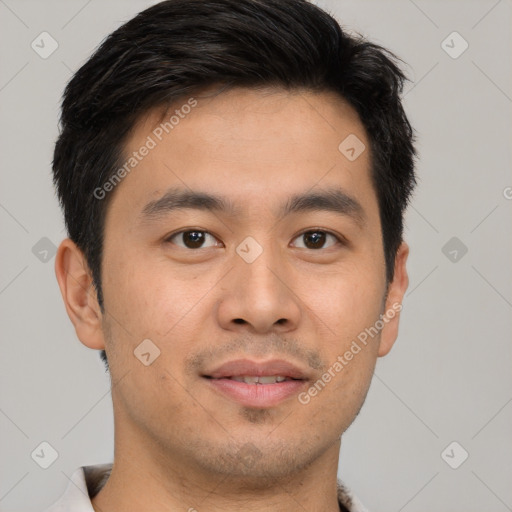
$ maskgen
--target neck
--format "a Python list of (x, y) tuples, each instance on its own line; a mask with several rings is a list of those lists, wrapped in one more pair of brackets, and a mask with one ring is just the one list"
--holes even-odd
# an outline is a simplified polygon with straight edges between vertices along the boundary
[(176, 453), (168, 453), (140, 436), (129, 436), (116, 430), (114, 463), (111, 474), (104, 487), (92, 501), (95, 512), (141, 512), (157, 510), (164, 512), (180, 510), (192, 512), (207, 510), (211, 512), (221, 511), (226, 512), (243, 510), (249, 512), (274, 510), (282, 512), (294, 512), (298, 509), (327, 512), (339, 512), (337, 493), (337, 472), (340, 442), (336, 441), (323, 453), (306, 467), (295, 471), (291, 468), (289, 473), (278, 478), (255, 477), (250, 475), (212, 473)]

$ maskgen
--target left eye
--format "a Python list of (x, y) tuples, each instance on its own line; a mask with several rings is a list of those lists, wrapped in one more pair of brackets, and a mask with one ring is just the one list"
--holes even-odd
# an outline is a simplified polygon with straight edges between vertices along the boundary
[(299, 248), (314, 249), (319, 249), (326, 248), (324, 245), (328, 236), (334, 239), (334, 244), (341, 241), (338, 237), (331, 233), (325, 231), (317, 230), (310, 230), (299, 235), (296, 239), (302, 239), (306, 241), (302, 246), (298, 245)]
[[(172, 242), (181, 247), (189, 249), (197, 249), (205, 247), (204, 244), (206, 240), (210, 239), (214, 242), (217, 242), (216, 238), (207, 232), (198, 230), (190, 230), (186, 231), (183, 231), (176, 233), (167, 239), (168, 242)], [(180, 240), (182, 244), (174, 242), (173, 239)]]

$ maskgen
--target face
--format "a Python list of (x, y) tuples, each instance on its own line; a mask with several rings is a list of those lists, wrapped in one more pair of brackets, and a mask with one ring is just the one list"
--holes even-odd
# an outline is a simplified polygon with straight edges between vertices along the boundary
[[(98, 329), (77, 330), (81, 341), (94, 348), (106, 347), (112, 378), (117, 441), (142, 447), (155, 461), (177, 460), (195, 470), (272, 479), (304, 467), (322, 457), (337, 455), (339, 438), (358, 413), (366, 395), (377, 357), (388, 352), (396, 336), (401, 298), (407, 285), (405, 272), (406, 246), (398, 254), (394, 281), (387, 287), (377, 197), (370, 178), (370, 144), (356, 112), (333, 93), (233, 90), (216, 95), (196, 96), (191, 108), (183, 108), (188, 98), (172, 108), (180, 111), (167, 134), (160, 124), (174, 114), (152, 111), (137, 124), (126, 146), (126, 160), (136, 152), (137, 163), (115, 187), (106, 218), (102, 273), (105, 314), (99, 314)], [(354, 135), (366, 147), (357, 158), (341, 142)]]

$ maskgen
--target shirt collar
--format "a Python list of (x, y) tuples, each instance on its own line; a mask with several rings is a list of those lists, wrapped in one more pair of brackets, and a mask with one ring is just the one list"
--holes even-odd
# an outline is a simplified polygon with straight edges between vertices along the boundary
[[(112, 463), (102, 464), (79, 467), (72, 475), (64, 493), (58, 501), (43, 512), (94, 512), (92, 505), (91, 500), (101, 489), (109, 477), (112, 467)], [(349, 512), (368, 512), (357, 498), (340, 482), (338, 482), (338, 500), (340, 504), (340, 510), (346, 509)]]

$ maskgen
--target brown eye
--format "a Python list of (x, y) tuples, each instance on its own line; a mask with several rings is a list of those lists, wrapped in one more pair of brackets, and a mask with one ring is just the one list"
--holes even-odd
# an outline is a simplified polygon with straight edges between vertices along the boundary
[(217, 240), (210, 234), (205, 231), (195, 230), (189, 230), (187, 231), (183, 231), (176, 233), (170, 237), (167, 241), (184, 248), (191, 249), (199, 249), (204, 247), (205, 242), (210, 238), (214, 243)]
[[(302, 246), (298, 244), (298, 247), (303, 248), (317, 250), (326, 248), (336, 244), (336, 242), (340, 242), (339, 238), (333, 234), (325, 231), (317, 230), (312, 230), (303, 233), (296, 238), (298, 240), (302, 239), (304, 241)], [(326, 241), (330, 237), (335, 242), (326, 247), (325, 246)]]

